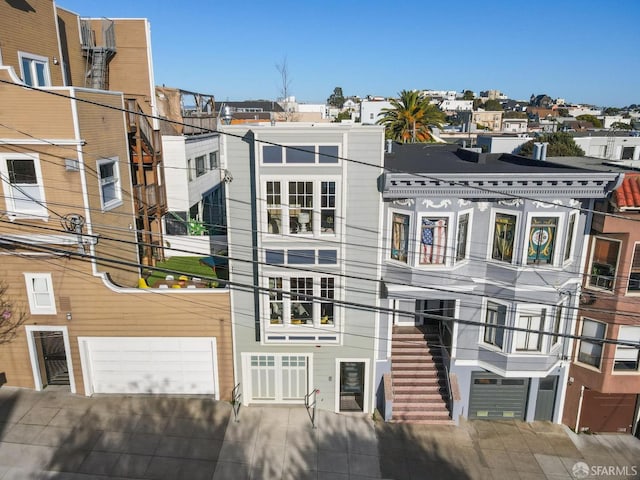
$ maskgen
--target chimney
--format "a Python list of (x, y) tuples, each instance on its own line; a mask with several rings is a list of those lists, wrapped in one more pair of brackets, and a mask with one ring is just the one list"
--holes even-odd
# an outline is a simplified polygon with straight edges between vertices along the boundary
[(386, 140), (387, 144), (386, 153), (390, 154), (394, 152), (392, 152), (393, 141), (392, 139), (388, 139)]

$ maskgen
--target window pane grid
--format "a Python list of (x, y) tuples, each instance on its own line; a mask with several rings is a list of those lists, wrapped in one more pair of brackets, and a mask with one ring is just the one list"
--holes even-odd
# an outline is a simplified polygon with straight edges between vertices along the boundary
[(309, 277), (295, 277), (290, 279), (291, 305), (291, 323), (295, 325), (306, 324), (309, 322), (313, 322), (313, 301), (306, 296), (313, 296), (313, 278)]
[(289, 192), (289, 223), (290, 233), (294, 234), (301, 233), (313, 233), (313, 182), (288, 182)]
[(484, 342), (495, 346), (501, 348), (503, 347), (504, 333), (504, 328), (500, 328), (505, 325), (505, 319), (506, 309), (502, 306), (488, 301), (486, 313), (486, 323), (484, 337)]
[(335, 224), (336, 188), (336, 182), (322, 182), (321, 183), (321, 233), (334, 233)]
[(468, 228), (469, 218), (469, 214), (465, 214), (460, 216), (458, 224), (458, 233), (456, 243), (456, 261), (460, 261), (465, 259), (467, 254), (466, 252), (467, 244)]
[[(320, 297), (328, 299), (335, 299), (335, 278), (324, 277), (320, 279)], [(325, 324), (334, 325), (334, 303), (330, 301), (326, 301), (321, 302), (321, 324)]]
[(410, 217), (407, 215), (393, 213), (392, 221), (391, 244), (391, 258), (406, 263), (408, 262), (408, 239), (409, 221)]

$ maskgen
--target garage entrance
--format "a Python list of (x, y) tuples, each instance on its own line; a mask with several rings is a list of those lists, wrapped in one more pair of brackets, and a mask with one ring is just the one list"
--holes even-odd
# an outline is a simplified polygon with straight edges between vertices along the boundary
[(525, 416), (529, 386), (529, 378), (506, 378), (490, 373), (472, 372), (468, 418), (473, 419), (515, 419), (524, 420)]

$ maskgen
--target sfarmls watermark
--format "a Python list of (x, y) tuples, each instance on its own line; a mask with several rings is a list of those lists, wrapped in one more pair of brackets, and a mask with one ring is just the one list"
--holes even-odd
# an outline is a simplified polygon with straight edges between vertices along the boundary
[(590, 477), (596, 477), (600, 476), (605, 477), (609, 476), (622, 477), (626, 476), (633, 477), (637, 476), (639, 471), (638, 467), (634, 465), (632, 466), (624, 465), (626, 466), (602, 465), (589, 465), (583, 462), (577, 462), (572, 469), (572, 473), (575, 478), (580, 479)]

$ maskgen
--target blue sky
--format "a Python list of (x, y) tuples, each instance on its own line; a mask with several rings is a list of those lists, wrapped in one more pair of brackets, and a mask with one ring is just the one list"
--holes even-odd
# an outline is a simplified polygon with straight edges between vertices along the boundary
[(84, 16), (123, 18), (146, 18), (150, 20), (156, 83), (215, 95), (217, 100), (275, 99), (280, 96), (282, 82), (275, 66), (286, 58), (291, 82), (290, 91), (299, 101), (323, 103), (337, 85), (342, 87), (345, 95), (370, 95), (393, 96), (403, 89), (487, 90), (497, 88), (512, 98), (527, 99), (533, 93), (561, 97), (571, 102), (611, 106), (640, 104), (640, 1), (636, 0), (528, 0), (508, 0), (432, 2), (421, 0), (398, 0), (394, 2), (345, 0), (247, 0), (243, 1), (185, 0), (176, 3), (166, 0), (55, 0), (58, 5)]

